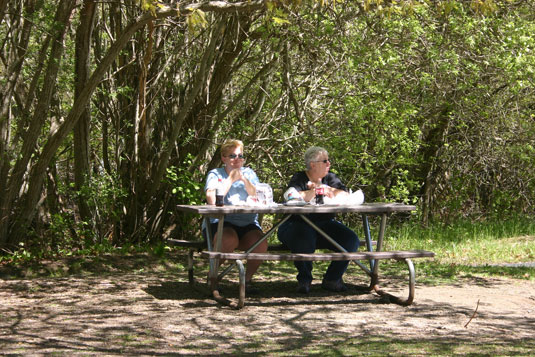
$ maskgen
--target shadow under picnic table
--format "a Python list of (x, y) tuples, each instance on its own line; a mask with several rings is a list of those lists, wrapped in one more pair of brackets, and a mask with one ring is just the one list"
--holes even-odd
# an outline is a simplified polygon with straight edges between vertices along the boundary
[[(264, 282), (256, 282), (255, 286), (259, 289), (259, 293), (247, 296), (247, 306), (318, 305), (359, 304), (380, 304), (389, 303), (386, 298), (371, 293), (367, 286), (345, 283), (349, 291), (338, 293), (328, 291), (321, 289), (321, 282), (314, 283), (309, 294), (304, 295), (296, 292), (296, 281), (266, 281)], [(186, 282), (164, 282), (159, 285), (149, 285), (144, 291), (155, 298), (161, 300), (185, 300), (183, 307), (193, 308), (215, 306), (216, 304), (211, 298), (211, 294), (206, 284), (196, 283), (193, 287)], [(222, 293), (230, 299), (238, 299), (238, 285), (230, 281), (223, 281), (219, 286)]]

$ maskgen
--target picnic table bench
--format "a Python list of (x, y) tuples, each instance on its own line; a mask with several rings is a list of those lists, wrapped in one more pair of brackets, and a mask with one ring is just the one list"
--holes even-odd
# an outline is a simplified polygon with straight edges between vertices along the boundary
[[(183, 240), (172, 238), (168, 238), (166, 241), (169, 245), (174, 247), (189, 248), (188, 259), (188, 279), (189, 285), (193, 286), (195, 282), (194, 275), (194, 253), (200, 253), (208, 249), (208, 245), (206, 239), (198, 240)], [(289, 252), (289, 248), (285, 245), (281, 243), (277, 244), (268, 244), (268, 252)], [(365, 246), (366, 241), (360, 241), (360, 247)], [(280, 255), (274, 254), (269, 256), (271, 258), (275, 258)], [(371, 244), (375, 246), (377, 241), (371, 241)], [(262, 259), (265, 260), (274, 260), (272, 259)], [(277, 260), (284, 260), (282, 259), (274, 259)]]
[[(193, 255), (195, 251), (201, 252), (201, 256), (209, 260), (210, 264), (209, 277), (209, 284), (214, 299), (239, 309), (245, 305), (245, 270), (242, 260), (303, 261), (320, 261), (349, 260), (355, 262), (370, 278), (369, 290), (388, 297), (392, 301), (401, 305), (409, 305), (413, 303), (415, 292), (415, 273), (411, 258), (427, 258), (435, 256), (433, 252), (422, 250), (382, 251), (382, 247), (388, 216), (393, 213), (400, 212), (409, 212), (415, 210), (416, 206), (393, 203), (369, 203), (360, 205), (323, 205), (289, 206), (282, 205), (272, 206), (230, 206), (218, 207), (211, 205), (178, 205), (180, 211), (201, 214), (206, 221), (211, 217), (219, 218), (219, 229), (223, 224), (226, 214), (247, 213), (272, 214), (282, 214), (283, 218), (264, 234), (262, 241), (270, 236), (292, 215), (298, 215), (338, 248), (340, 252), (301, 254), (303, 253), (273, 252), (288, 250), (282, 245), (270, 245), (267, 253), (255, 253), (251, 252), (260, 242), (256, 244), (244, 253), (235, 252), (229, 253), (220, 252), (221, 242), (221, 233), (216, 236), (216, 246), (212, 247), (212, 232), (208, 232), (209, 237), (204, 241), (193, 242), (169, 239), (169, 244), (190, 248), (188, 268), (189, 282), (193, 285)], [(361, 213), (364, 231), (365, 242), (366, 251), (360, 252), (348, 252), (306, 217), (309, 213)], [(409, 287), (408, 297), (403, 299), (392, 295), (382, 290), (378, 285), (379, 277), (378, 269), (379, 261), (385, 259), (392, 259), (406, 262), (409, 272)], [(217, 286), (222, 277), (228, 273), (236, 265), (239, 270), (239, 298), (237, 303), (233, 303), (221, 296)], [(376, 215), (381, 216), (377, 240), (372, 242), (368, 215)], [(218, 275), (218, 260), (231, 260), (235, 262)], [(369, 262), (370, 269), (360, 261), (365, 260)], [(372, 250), (375, 245), (377, 250)]]

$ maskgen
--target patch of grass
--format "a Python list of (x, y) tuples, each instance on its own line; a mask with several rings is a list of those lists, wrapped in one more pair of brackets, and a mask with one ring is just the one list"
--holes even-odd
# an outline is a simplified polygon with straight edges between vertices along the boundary
[(460, 221), (452, 225), (435, 224), (425, 227), (415, 224), (406, 224), (389, 227), (384, 247), (388, 250), (415, 249), (422, 249), (431, 250), (437, 253), (437, 259), (442, 263), (465, 264), (485, 264), (523, 262), (535, 262), (535, 220), (528, 217), (519, 217), (502, 221), (486, 221), (482, 222)]
[(519, 217), (502, 221), (488, 221), (480, 222), (460, 221), (452, 225), (434, 224), (426, 228), (416, 224), (406, 224), (389, 227), (384, 243), (384, 250), (396, 250), (419, 249), (429, 250), (436, 253), (435, 258), (423, 264), (416, 262), (419, 270), (430, 276), (446, 278), (453, 278), (460, 275), (475, 274), (506, 276), (523, 279), (535, 279), (534, 268), (530, 267), (521, 267), (503, 266), (510, 263), (535, 262), (535, 220), (528, 217)]

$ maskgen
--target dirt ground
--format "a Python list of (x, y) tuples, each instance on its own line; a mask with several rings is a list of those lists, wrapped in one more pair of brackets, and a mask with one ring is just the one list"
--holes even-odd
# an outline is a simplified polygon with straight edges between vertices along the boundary
[[(293, 266), (265, 266), (261, 272), (262, 279), (256, 285), (262, 290), (258, 296), (248, 297), (244, 309), (236, 311), (216, 303), (202, 291), (203, 285), (196, 289), (189, 287), (184, 269), (185, 257), (182, 253), (164, 264), (145, 255), (81, 261), (47, 262), (31, 269), (34, 277), (28, 278), (28, 271), (17, 271), (0, 267), (0, 355), (150, 355), (315, 355), (330, 351), (332, 355), (364, 354), (369, 355), (404, 355), (411, 347), (423, 343), (434, 348), (410, 354), (450, 355), (476, 351), (484, 355), (516, 355), (516, 346), (523, 345), (522, 351), (535, 351), (535, 284), (531, 281), (497, 278), (467, 278), (454, 285), (417, 285), (414, 305), (407, 307), (387, 303), (377, 295), (356, 289), (364, 280), (349, 271), (345, 279), (351, 291), (341, 294), (334, 294), (321, 290), (318, 280), (307, 297), (295, 293), (296, 283), (287, 277)], [(237, 285), (226, 281), (222, 291), (232, 299), (237, 296)], [(405, 281), (401, 280), (388, 287), (394, 290)], [(58, 277), (43, 277), (54, 273)]]

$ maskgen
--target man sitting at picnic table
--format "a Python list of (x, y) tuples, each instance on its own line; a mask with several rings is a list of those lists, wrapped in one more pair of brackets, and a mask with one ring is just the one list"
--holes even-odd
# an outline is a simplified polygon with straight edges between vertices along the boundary
[[(339, 195), (348, 195), (347, 188), (334, 173), (329, 172), (330, 164), (327, 150), (321, 147), (311, 147), (304, 153), (304, 159), (307, 171), (301, 171), (294, 174), (287, 187), (296, 189), (304, 200), (308, 202), (315, 199), (315, 187), (323, 187), (325, 196), (333, 198)], [(278, 228), (278, 239), (283, 243), (294, 253), (313, 253), (317, 249), (327, 249), (338, 251), (335, 247), (311, 226), (298, 216), (294, 215)], [(349, 252), (356, 252), (359, 246), (359, 239), (356, 233), (335, 219), (335, 214), (328, 213), (310, 214), (305, 216)], [(348, 266), (349, 261), (332, 261), (323, 277), (322, 288), (334, 292), (342, 292), (347, 290), (342, 277)], [(298, 292), (305, 294), (309, 293), (312, 281), (312, 261), (295, 261), (294, 264), (298, 271)]]

